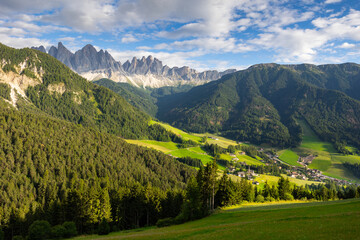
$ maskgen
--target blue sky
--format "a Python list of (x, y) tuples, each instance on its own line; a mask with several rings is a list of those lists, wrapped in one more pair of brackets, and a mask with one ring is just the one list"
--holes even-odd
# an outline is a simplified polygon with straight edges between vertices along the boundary
[(89, 43), (100, 49), (107, 49), (116, 60), (123, 62), (135, 56), (139, 58), (143, 56), (152, 55), (170, 66), (189, 66), (198, 70), (213, 69), (223, 70), (229, 68), (242, 69), (254, 64), (271, 62), (291, 64), (300, 63), (327, 64), (325, 63), (360, 62), (360, 0), (131, 0), (0, 0), (0, 42), (7, 45), (18, 48), (43, 45), (48, 48), (60, 41), (73, 52)]

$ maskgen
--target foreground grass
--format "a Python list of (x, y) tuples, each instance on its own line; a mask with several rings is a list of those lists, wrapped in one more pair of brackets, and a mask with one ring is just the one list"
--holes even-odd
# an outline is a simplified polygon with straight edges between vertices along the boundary
[(119, 232), (113, 233), (107, 236), (100, 236), (94, 235), (75, 238), (78, 240), (99, 239), (107, 240), (114, 239), (202, 239), (210, 240), (213, 239), (360, 239), (360, 199), (339, 201), (286, 204), (270, 205), (259, 205), (243, 207), (234, 209), (224, 210), (203, 219), (175, 226), (160, 228), (146, 228), (129, 231)]

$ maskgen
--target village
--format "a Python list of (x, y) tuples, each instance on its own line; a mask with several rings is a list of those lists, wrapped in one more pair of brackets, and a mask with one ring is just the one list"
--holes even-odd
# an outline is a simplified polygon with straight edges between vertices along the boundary
[[(299, 157), (298, 162), (303, 167), (292, 166), (280, 160), (278, 155), (266, 152), (266, 154), (270, 160), (270, 161), (259, 160), (267, 166), (276, 165), (280, 173), (286, 174), (288, 177), (302, 180), (306, 180), (320, 183), (330, 181), (340, 185), (354, 184), (350, 182), (342, 179), (334, 178), (323, 174), (320, 170), (308, 168), (315, 156), (311, 155), (304, 157)], [(250, 165), (245, 162), (239, 162), (239, 160), (234, 153), (229, 155), (232, 157), (232, 162), (235, 162), (237, 166), (241, 165), (240, 172), (237, 167), (232, 166), (228, 167), (228, 173), (235, 175), (241, 178), (245, 178), (250, 181), (252, 181), (254, 185), (259, 185), (259, 182), (255, 180), (260, 174), (255, 170), (253, 165)], [(245, 155), (245, 152), (240, 151), (237, 155)], [(262, 148), (257, 151), (261, 152), (265, 152)], [(286, 166), (289, 169), (285, 169)], [(245, 172), (244, 169), (248, 169)]]

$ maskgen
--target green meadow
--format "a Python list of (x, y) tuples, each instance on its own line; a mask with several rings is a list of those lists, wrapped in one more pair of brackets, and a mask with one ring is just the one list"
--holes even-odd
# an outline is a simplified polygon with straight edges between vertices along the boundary
[(177, 144), (173, 142), (163, 142), (151, 140), (134, 140), (128, 139), (126, 140), (129, 144), (130, 143), (146, 147), (155, 149), (161, 151), (165, 153), (169, 153), (170, 152), (178, 149)]
[(296, 153), (289, 149), (285, 149), (287, 150), (281, 151), (279, 158), (281, 160), (291, 165), (296, 166), (302, 166), (296, 161), (300, 158), (299, 157)]
[(187, 133), (179, 129), (173, 127), (168, 124), (152, 120), (151, 120), (149, 124), (151, 125), (154, 124), (158, 124), (162, 126), (167, 130), (176, 134), (186, 140), (191, 140), (196, 142), (200, 142), (202, 139), (202, 137), (200, 136), (195, 136), (197, 135)]
[(316, 157), (309, 166), (309, 168), (317, 169), (323, 172), (323, 174), (333, 177), (357, 182), (360, 182), (353, 174), (343, 167), (342, 163), (347, 162), (356, 163), (360, 163), (360, 156), (350, 155), (342, 155), (336, 152), (336, 151), (331, 143), (322, 141), (313, 131), (304, 120), (298, 120), (298, 122), (301, 126), (303, 131), (303, 139), (301, 144), (298, 148), (283, 150), (278, 152), (280, 159), (285, 162), (292, 165), (296, 166), (300, 166), (295, 160), (297, 160), (298, 156), (305, 156), (312, 155)]
[[(260, 187), (267, 182), (268, 182), (269, 185), (277, 185), (280, 178), (281, 177), (275, 176), (262, 174), (258, 174), (260, 175), (253, 180), (260, 182)], [(288, 177), (284, 174), (281, 175), (285, 178), (288, 178), (290, 182), (298, 186), (302, 186), (314, 184), (318, 185), (319, 183), (319, 182), (304, 180), (293, 178)]]
[(198, 220), (179, 225), (161, 228), (152, 227), (112, 233), (106, 236), (102, 236), (94, 235), (77, 237), (76, 240), (87, 240), (140, 239), (173, 240), (188, 239), (205, 240), (232, 239), (267, 239), (271, 240), (286, 239), (315, 239), (320, 240), (324, 239), (329, 240), (334, 239), (360, 239), (360, 200), (358, 199), (324, 202), (297, 203), (279, 204), (264, 204), (246, 205), (242, 207), (220, 210), (216, 213), (208, 217)]

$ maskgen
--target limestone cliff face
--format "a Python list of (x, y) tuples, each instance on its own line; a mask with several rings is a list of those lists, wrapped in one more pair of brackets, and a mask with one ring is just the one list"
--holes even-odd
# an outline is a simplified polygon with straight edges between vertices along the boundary
[[(48, 54), (56, 58), (75, 71), (91, 81), (103, 78), (108, 78), (117, 82), (127, 82), (136, 86), (151, 87), (173, 86), (185, 84), (200, 85), (210, 81), (216, 80), (229, 73), (235, 72), (235, 69), (231, 69), (221, 72), (214, 70), (199, 72), (186, 66), (182, 67), (175, 67), (171, 68), (165, 65), (158, 59), (151, 56), (139, 58), (134, 57), (131, 61), (127, 61), (123, 64), (117, 61), (106, 51), (101, 50), (97, 51), (93, 46), (89, 44), (72, 54), (60, 41), (57, 48), (53, 46), (49, 49)], [(43, 46), (33, 49), (44, 51)]]
[(21, 73), (25, 68), (29, 64), (25, 61), (17, 66), (14, 66), (16, 72), (8, 71), (10, 72), (4, 72), (2, 68), (7, 64), (3, 59), (0, 63), (0, 83), (5, 83), (9, 85), (11, 89), (10, 95), (10, 99), (9, 103), (10, 103), (15, 107), (17, 106), (17, 102), (20, 96), (26, 100), (27, 98), (25, 93), (27, 88), (30, 86), (35, 86), (42, 83), (42, 79), (43, 71), (42, 69), (38, 69), (34, 67), (29, 70), (34, 74), (35, 77), (29, 77)]

